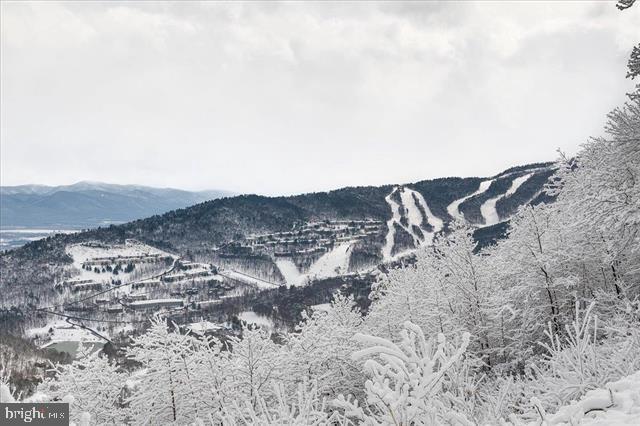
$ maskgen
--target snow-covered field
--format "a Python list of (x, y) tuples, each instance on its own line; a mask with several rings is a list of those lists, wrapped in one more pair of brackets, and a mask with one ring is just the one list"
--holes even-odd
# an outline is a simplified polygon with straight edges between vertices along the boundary
[[(97, 258), (154, 255), (169, 256), (175, 259), (176, 257), (166, 252), (133, 240), (128, 240), (125, 244), (117, 245), (109, 245), (85, 243), (75, 244), (66, 247), (66, 253), (70, 255), (73, 259), (73, 270), (80, 273), (73, 279), (92, 280), (96, 282), (109, 282), (114, 276), (109, 273), (98, 273), (93, 270), (86, 270), (82, 268), (83, 263)], [(118, 274), (117, 278), (123, 282), (127, 282), (131, 280), (132, 275), (139, 275), (139, 271), (134, 270), (132, 273), (126, 273), (122, 271)]]

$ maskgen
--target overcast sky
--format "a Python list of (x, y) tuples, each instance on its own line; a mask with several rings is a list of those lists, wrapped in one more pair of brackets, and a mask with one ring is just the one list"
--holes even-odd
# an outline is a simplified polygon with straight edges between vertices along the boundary
[(640, 6), (620, 13), (610, 2), (434, 3), (221, 3), (85, 2), (2, 3), (1, 185), (32, 183), (64, 184), (88, 180), (196, 189), (220, 189), (267, 194), (284, 194), (331, 189), (344, 186), (409, 182), (443, 176), (488, 176), (514, 165), (555, 159), (557, 147), (571, 154), (591, 135), (600, 134), (607, 111), (623, 103), (633, 84), (625, 78), (627, 56), (640, 38)]

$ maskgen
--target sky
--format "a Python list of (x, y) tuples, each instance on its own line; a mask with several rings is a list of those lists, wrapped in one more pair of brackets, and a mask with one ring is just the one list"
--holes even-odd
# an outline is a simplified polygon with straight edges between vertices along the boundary
[(607, 112), (623, 104), (634, 83), (625, 79), (627, 58), (634, 44), (640, 42), (640, 6), (620, 13), (611, 2), (417, 2), (401, 3), (333, 2), (241, 3), (197, 2), (45, 2), (1, 2), (0, 181), (3, 186), (31, 183), (58, 185), (85, 180), (191, 189), (216, 189), (271, 195), (318, 191), (350, 186), (402, 183), (447, 176), (490, 176), (514, 165), (557, 159), (557, 148), (571, 155), (592, 135), (601, 135)]

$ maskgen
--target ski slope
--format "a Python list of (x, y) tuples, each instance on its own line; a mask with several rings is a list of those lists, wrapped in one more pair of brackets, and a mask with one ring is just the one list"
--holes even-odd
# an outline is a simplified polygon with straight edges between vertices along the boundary
[(282, 258), (277, 260), (276, 263), (288, 286), (302, 286), (307, 284), (310, 280), (326, 278), (342, 275), (348, 273), (350, 259), (353, 242), (345, 242), (335, 247), (330, 251), (326, 253), (315, 262), (311, 266), (308, 272), (304, 274), (300, 272), (295, 264), (290, 259)]
[(488, 200), (483, 203), (480, 208), (481, 214), (484, 220), (484, 226), (489, 226), (494, 225), (500, 222), (500, 218), (495, 206), (499, 200), (513, 195), (521, 185), (527, 181), (535, 173), (530, 173), (514, 179), (506, 193)]
[(456, 220), (463, 222), (466, 220), (463, 213), (459, 211), (459, 207), (462, 203), (471, 198), (475, 196), (483, 193), (487, 191), (491, 184), (493, 183), (494, 179), (483, 181), (480, 184), (478, 189), (473, 193), (461, 198), (454, 201), (447, 206), (447, 211), (450, 216)]
[(407, 212), (408, 225), (406, 228), (409, 233), (413, 236), (415, 245), (419, 245), (422, 240), (425, 236), (417, 234), (414, 230), (414, 225), (419, 229), (421, 229), (423, 218), (422, 212), (421, 212), (416, 204), (411, 192), (410, 192), (405, 189), (400, 190), (400, 195), (402, 202), (402, 204), (405, 208)]
[(407, 191), (414, 195), (417, 199), (419, 204), (425, 212), (426, 216), (426, 221), (430, 224), (434, 231), (429, 232), (424, 229), (421, 230), (425, 236), (425, 242), (427, 239), (430, 244), (433, 240), (433, 236), (438, 232), (441, 231), (444, 225), (443, 221), (432, 213), (424, 198), (421, 193), (415, 191), (405, 187), (405, 191)]
[(305, 284), (305, 276), (300, 272), (295, 264), (291, 259), (285, 258), (280, 258), (275, 262), (286, 282), (287, 286), (299, 286)]
[[(432, 243), (434, 235), (442, 229), (444, 225), (442, 220), (434, 215), (431, 211), (424, 197), (418, 192), (409, 188), (403, 187), (395, 187), (392, 192), (384, 198), (392, 210), (392, 218), (387, 221), (387, 226), (388, 230), (382, 250), (383, 258), (387, 260), (393, 260), (392, 252), (395, 240), (395, 225), (400, 226), (412, 236), (416, 247), (426, 243), (428, 244)], [(406, 210), (407, 226), (404, 226), (401, 222), (402, 217), (401, 212), (401, 206)], [(396, 191), (398, 191), (402, 205), (398, 204), (392, 197)], [(427, 222), (433, 230), (429, 231), (423, 224)], [(415, 232), (415, 228), (419, 229), (420, 233)]]
[(326, 253), (312, 265), (307, 274), (309, 277), (318, 278), (325, 278), (344, 274), (348, 272), (349, 263), (352, 243), (348, 242), (339, 245), (330, 251)]
[(395, 187), (390, 194), (385, 197), (385, 200), (390, 207), (392, 212), (392, 218), (387, 221), (388, 232), (387, 233), (385, 243), (382, 250), (384, 260), (385, 259), (391, 259), (393, 255), (391, 255), (395, 239), (395, 229), (394, 224), (396, 223), (400, 224), (401, 215), (400, 214), (399, 206), (392, 198), (394, 192), (399, 189)]

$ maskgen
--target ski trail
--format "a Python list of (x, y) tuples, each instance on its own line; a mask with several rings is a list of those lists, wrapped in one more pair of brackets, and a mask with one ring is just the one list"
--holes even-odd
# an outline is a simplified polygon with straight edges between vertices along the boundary
[(311, 267), (307, 275), (310, 277), (319, 278), (324, 278), (343, 274), (348, 272), (350, 253), (352, 242), (347, 242), (336, 247), (319, 258)]
[(493, 183), (494, 179), (482, 181), (479, 186), (478, 190), (471, 194), (459, 199), (454, 201), (449, 205), (447, 207), (447, 211), (451, 217), (459, 221), (466, 221), (463, 213), (459, 211), (459, 206), (465, 201), (470, 198), (483, 193), (489, 188), (492, 183)]
[[(392, 218), (387, 223), (388, 232), (386, 236), (385, 244), (382, 249), (383, 259), (388, 260), (393, 260), (392, 252), (395, 240), (395, 226), (396, 224), (404, 229), (413, 237), (416, 248), (425, 243), (431, 243), (435, 233), (439, 232), (443, 227), (443, 221), (432, 213), (422, 194), (412, 189), (396, 187), (385, 199), (392, 211)], [(408, 226), (404, 226), (401, 222), (400, 205), (391, 198), (396, 191), (400, 191), (400, 197), (402, 205), (407, 211)], [(433, 228), (429, 232), (423, 225), (424, 220)], [(413, 226), (415, 225), (421, 231), (422, 236), (415, 232)]]
[(514, 179), (511, 184), (510, 188), (506, 192), (506, 193), (488, 200), (483, 203), (480, 208), (481, 214), (484, 220), (484, 226), (489, 226), (494, 225), (500, 222), (500, 218), (496, 209), (496, 203), (501, 199), (513, 195), (521, 185), (529, 179), (535, 173), (530, 173)]
[(299, 272), (297, 267), (294, 262), (290, 259), (286, 258), (279, 258), (275, 263), (285, 279), (287, 286), (298, 286), (302, 285), (304, 276)]
[[(431, 232), (425, 229), (421, 225), (422, 219), (418, 224), (423, 233), (425, 237), (424, 241), (431, 243), (435, 234), (443, 229), (443, 221), (432, 213), (427, 203), (422, 194), (416, 191), (406, 188), (405, 187), (405, 191), (409, 193), (411, 201), (415, 206), (415, 201), (413, 195), (417, 198), (418, 202), (424, 211), (427, 217), (425, 218), (427, 222), (433, 228)], [(422, 217), (422, 212), (416, 207), (421, 219)]]
[(326, 253), (310, 266), (309, 272), (304, 274), (300, 272), (295, 264), (291, 259), (285, 258), (281, 258), (275, 261), (277, 266), (284, 278), (288, 287), (306, 285), (310, 279), (315, 279), (326, 278), (341, 275), (348, 273), (352, 242), (346, 242), (335, 247), (330, 251)]
[(417, 234), (414, 230), (413, 225), (422, 230), (423, 215), (422, 213), (416, 204), (412, 194), (414, 192), (404, 187), (400, 192), (401, 201), (403, 206), (406, 208), (407, 212), (408, 226), (404, 228), (413, 236), (415, 245), (419, 245), (424, 237)]
[(394, 245), (395, 237), (395, 229), (394, 224), (399, 222), (401, 217), (400, 214), (399, 205), (391, 198), (394, 193), (398, 188), (396, 186), (385, 198), (385, 200), (390, 207), (392, 212), (392, 218), (387, 221), (388, 232), (386, 236), (385, 245), (383, 246), (382, 253), (384, 259), (391, 259), (392, 257), (391, 253)]
[(524, 175), (514, 179), (509, 189), (505, 194), (505, 197), (508, 197), (514, 194), (521, 185), (534, 175), (534, 173), (530, 173), (525, 175)]

